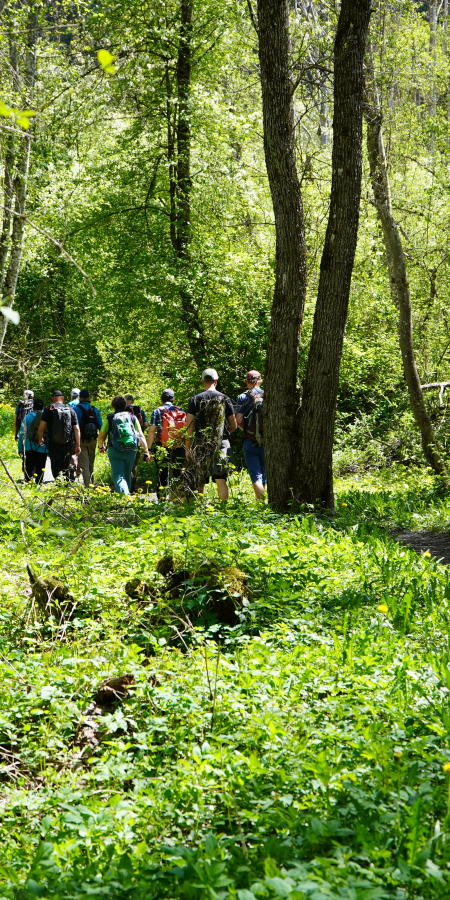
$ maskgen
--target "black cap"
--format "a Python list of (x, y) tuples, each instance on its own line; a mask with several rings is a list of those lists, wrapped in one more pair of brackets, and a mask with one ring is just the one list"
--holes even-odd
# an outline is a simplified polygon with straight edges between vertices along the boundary
[(57, 390), (55, 391), (53, 391), (51, 396), (54, 397), (62, 397), (63, 395), (63, 393), (61, 391)]
[(171, 389), (164, 389), (162, 393), (161, 398), (162, 402), (165, 403), (163, 402), (173, 401), (175, 397), (175, 392)]
[(82, 389), (81, 391), (80, 389), (79, 398), (81, 400), (85, 400), (89, 399), (90, 395), (88, 390), (86, 389)]

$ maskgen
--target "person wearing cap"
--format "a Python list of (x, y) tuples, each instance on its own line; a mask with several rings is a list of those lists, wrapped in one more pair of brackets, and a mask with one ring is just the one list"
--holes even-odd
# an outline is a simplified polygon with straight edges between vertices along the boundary
[(102, 420), (100, 412), (96, 407), (91, 404), (89, 391), (86, 388), (79, 391), (79, 402), (73, 407), (77, 418), (80, 429), (80, 453), (78, 459), (79, 467), (82, 475), (85, 488), (88, 488), (93, 479), (93, 474), (98, 434), (101, 430), (102, 426)]
[(168, 487), (171, 479), (179, 478), (185, 458), (185, 451), (184, 446), (178, 447), (164, 447), (161, 440), (164, 410), (177, 413), (181, 413), (185, 416), (184, 410), (174, 404), (175, 396), (173, 389), (165, 388), (161, 395), (161, 406), (152, 411), (147, 437), (147, 445), (150, 452), (154, 446), (154, 456), (157, 469), (157, 478), (156, 491), (159, 497), (162, 491)]
[(32, 411), (33, 405), (34, 392), (30, 390), (25, 390), (23, 400), (19, 401), (15, 408), (14, 429), (14, 436), (16, 442), (18, 439), (22, 423), (28, 413)]
[(46, 442), (41, 447), (37, 441), (38, 437), (37, 430), (40, 419), (40, 415), (33, 428), (31, 427), (40, 412), (42, 415), (43, 405), (43, 401), (38, 398), (34, 398), (32, 411), (28, 413), (23, 421), (19, 434), (18, 445), (18, 453), (23, 456), (24, 463), (23, 467), (25, 483), (33, 480), (33, 475), (35, 475), (37, 484), (42, 484), (44, 473), (48, 452)]
[[(40, 446), (44, 446), (44, 432), (47, 425), (48, 433), (48, 446), (53, 478), (56, 479), (61, 472), (69, 481), (72, 458), (72, 454), (78, 457), (80, 453), (80, 430), (76, 413), (73, 407), (64, 404), (64, 397), (61, 391), (53, 391), (50, 404), (44, 409), (38, 431), (38, 442)], [(68, 436), (65, 441), (55, 440), (54, 425), (61, 426), (62, 431)]]
[[(191, 445), (194, 434), (198, 437), (200, 433), (207, 428), (205, 409), (209, 401), (221, 398), (224, 409), (224, 423), (222, 439), (218, 452), (218, 457), (214, 460), (210, 472), (210, 478), (215, 481), (219, 498), (223, 500), (228, 500), (228, 488), (227, 484), (228, 466), (231, 456), (231, 450), (229, 436), (237, 427), (234, 409), (230, 399), (221, 392), (217, 391), (217, 383), (220, 377), (214, 368), (207, 368), (202, 372), (201, 379), (204, 387), (203, 391), (191, 397), (188, 404), (188, 412), (186, 422), (186, 457), (189, 461), (191, 454)], [(203, 495), (204, 485), (199, 487), (199, 493)]]
[(239, 395), (236, 406), (236, 418), (238, 427), (244, 431), (244, 438), (243, 447), (245, 460), (256, 497), (259, 501), (264, 495), (266, 487), (266, 471), (264, 451), (264, 446), (254, 442), (246, 435), (246, 427), (253, 408), (253, 396), (264, 393), (260, 386), (262, 379), (261, 374), (256, 370), (249, 370), (245, 377), (247, 390)]
[(68, 405), (74, 408), (78, 405), (79, 402), (80, 390), (76, 388), (75, 388), (71, 390), (71, 400)]

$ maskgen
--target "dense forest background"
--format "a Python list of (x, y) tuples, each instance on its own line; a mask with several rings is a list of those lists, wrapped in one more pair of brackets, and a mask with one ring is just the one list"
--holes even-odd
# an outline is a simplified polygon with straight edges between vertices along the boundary
[[(264, 160), (257, 36), (247, 4), (236, 0), (192, 2), (125, 0), (108, 4), (60, 2), (3, 4), (0, 41), (2, 94), (9, 106), (36, 111), (27, 131), (2, 119), (1, 151), (4, 170), (3, 227), (3, 297), (7, 296), (8, 237), (17, 218), (7, 213), (9, 200), (28, 217), (14, 303), (21, 316), (20, 325), (7, 327), (2, 350), (0, 397), (12, 402), (26, 386), (46, 396), (52, 387), (88, 386), (100, 398), (126, 388), (140, 395), (145, 404), (156, 404), (162, 384), (171, 384), (182, 402), (197, 387), (199, 367), (208, 362), (220, 371), (222, 388), (235, 399), (247, 367), (263, 369), (273, 287), (274, 247), (273, 213)], [(394, 212), (404, 243), (413, 303), (415, 349), (422, 383), (447, 380), (450, 339), (448, 310), (450, 67), (447, 1), (380, 0), (373, 12), (370, 37), (381, 104)], [(343, 464), (358, 451), (373, 459), (400, 454), (406, 460), (420, 456), (408, 403), (382, 238), (373, 203), (368, 165), (365, 157), (360, 227), (341, 373), (337, 436)], [(311, 329), (330, 190), (333, 96), (332, 48), (338, 4), (316, 0), (297, 0), (292, 5), (292, 43), (297, 85), (295, 100), (297, 156), (305, 202), (309, 279), (298, 384), (302, 382)], [(439, 413), (437, 391), (426, 393), (444, 451), (447, 444), (445, 411)], [(27, 54), (34, 39), (36, 48), (36, 74), (32, 89), (27, 74)], [(176, 212), (188, 202), (189, 231), (179, 234)], [(115, 56), (112, 73), (102, 68), (96, 55), (102, 47)], [(190, 20), (188, 72), (182, 70), (186, 13)], [(25, 146), (29, 147), (29, 177), (19, 174)], [(60, 242), (93, 284), (59, 249)], [(17, 186), (26, 182), (28, 197), (17, 197)], [(182, 169), (188, 154), (189, 172)]]

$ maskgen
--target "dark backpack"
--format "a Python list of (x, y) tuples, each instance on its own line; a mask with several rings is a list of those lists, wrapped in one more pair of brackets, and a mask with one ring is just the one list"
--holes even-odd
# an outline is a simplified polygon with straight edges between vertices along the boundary
[(82, 408), (82, 414), (79, 423), (81, 440), (86, 441), (90, 441), (96, 439), (98, 435), (97, 415), (94, 407), (90, 405), (88, 408)]
[(244, 418), (244, 436), (260, 446), (263, 444), (263, 403), (264, 391), (255, 395), (251, 389), (247, 394), (248, 398), (252, 400), (252, 405), (249, 413)]
[(70, 442), (73, 430), (72, 423), (71, 409), (69, 406), (58, 403), (49, 408), (52, 410), (52, 416), (51, 439), (53, 443), (62, 444), (66, 444)]
[(142, 430), (144, 427), (144, 423), (142, 414), (142, 410), (139, 406), (133, 405), (135, 406), (128, 407), (128, 410), (132, 412), (138, 420)]
[(134, 416), (125, 410), (114, 414), (110, 423), (110, 436), (112, 447), (117, 450), (123, 452), (133, 451), (136, 452), (139, 443), (137, 434), (134, 425)]
[[(31, 444), (38, 446), (38, 432), (39, 426), (41, 422), (42, 416), (42, 411), (38, 411), (35, 416), (27, 432), (26, 438), (27, 437)], [(46, 425), (44, 432), (44, 444), (47, 444), (48, 440), (48, 430)]]
[(27, 414), (33, 410), (33, 401), (25, 401), (21, 400), (18, 404), (18, 407), (16, 415), (16, 423), (17, 435), (19, 431), (23, 421)]

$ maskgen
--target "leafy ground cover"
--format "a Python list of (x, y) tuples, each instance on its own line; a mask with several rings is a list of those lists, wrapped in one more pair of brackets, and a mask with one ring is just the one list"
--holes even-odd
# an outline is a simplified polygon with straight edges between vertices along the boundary
[[(310, 509), (281, 518), (252, 499), (245, 476), (236, 476), (229, 504), (219, 504), (211, 493), (188, 509), (153, 504), (144, 493), (126, 500), (114, 497), (106, 486), (84, 493), (79, 488), (18, 486), (21, 496), (3, 471), (0, 476), (0, 648), (2, 669), (0, 727), (1, 828), (0, 898), (104, 898), (266, 898), (370, 900), (448, 897), (450, 878), (450, 745), (449, 578), (447, 568), (394, 542), (391, 529), (447, 528), (450, 504), (425, 470), (395, 467), (338, 481), (337, 515), (319, 518)], [(211, 564), (245, 572), (249, 589), (231, 625), (218, 620), (213, 602), (220, 589), (199, 575)], [(70, 609), (41, 612), (33, 596), (27, 566), (42, 580), (55, 575), (70, 591)], [(171, 555), (189, 572), (180, 606), (170, 608), (157, 560)], [(0, 453), (14, 476), (21, 474), (10, 436), (11, 410), (0, 409)], [(102, 704), (98, 687), (106, 679), (129, 675), (127, 687)], [(124, 590), (133, 577), (149, 585), (149, 594), (132, 598)], [(195, 605), (207, 611), (193, 627)]]

